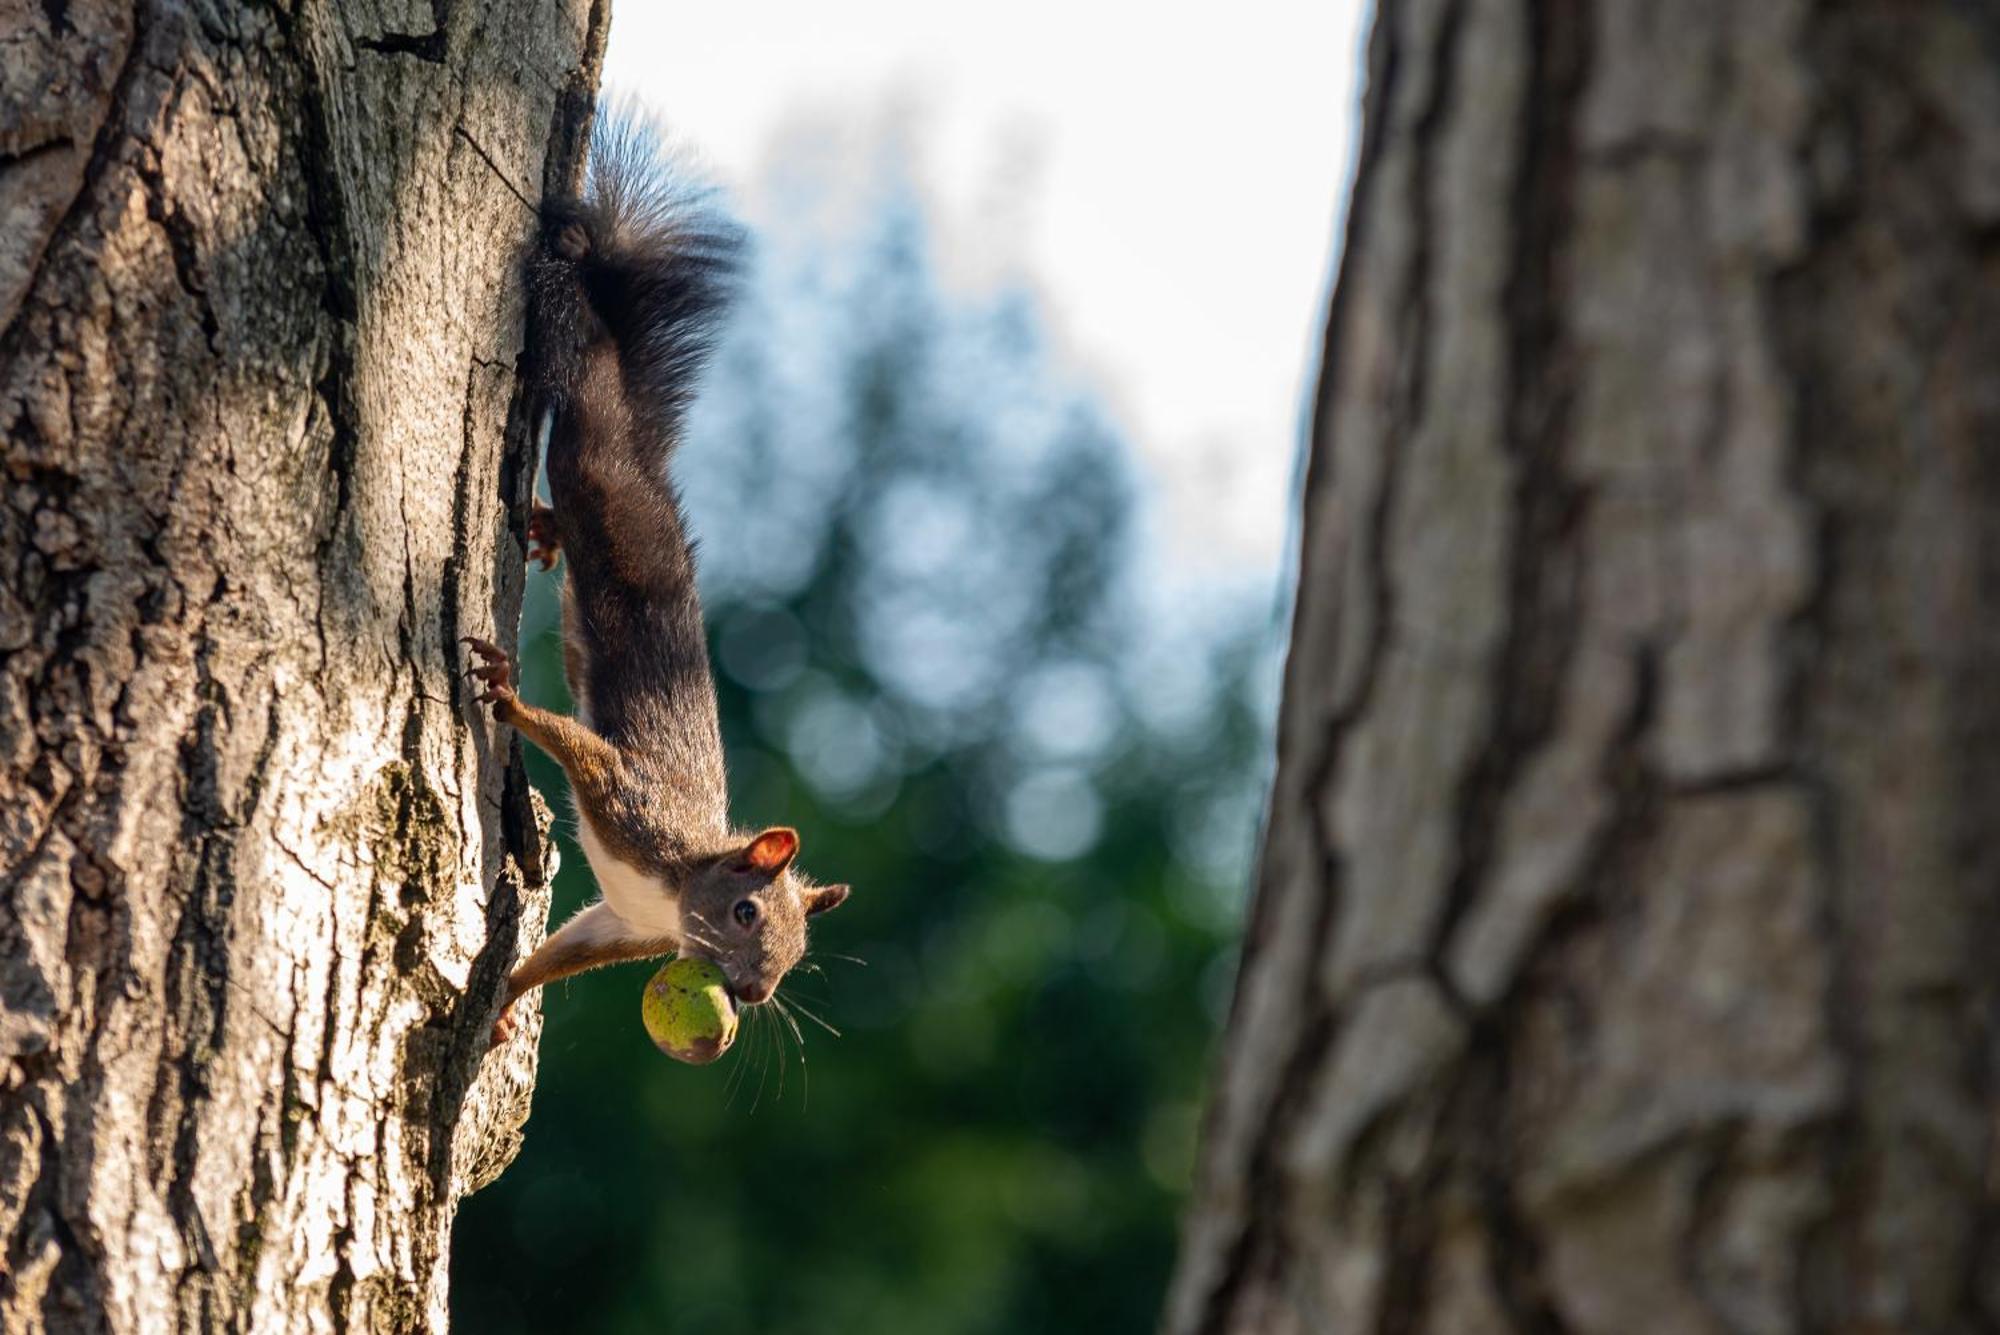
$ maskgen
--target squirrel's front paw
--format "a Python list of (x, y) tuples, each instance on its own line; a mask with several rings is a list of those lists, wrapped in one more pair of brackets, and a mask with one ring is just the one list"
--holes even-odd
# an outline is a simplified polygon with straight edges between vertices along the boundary
[(500, 1013), (491, 1030), (489, 1041), (489, 1050), (499, 1047), (511, 1041), (517, 1032), (517, 1025), (510, 1005)]
[(553, 509), (536, 499), (533, 504), (526, 531), (528, 543), (527, 560), (536, 563), (544, 571), (552, 569), (560, 553), (560, 543)]
[(466, 677), (479, 679), (487, 688), (476, 698), (478, 702), (492, 704), (496, 720), (507, 721), (516, 697), (511, 681), (511, 665), (504, 651), (491, 642), (475, 637), (465, 637), (462, 642), (470, 647), (482, 661), (467, 669)]

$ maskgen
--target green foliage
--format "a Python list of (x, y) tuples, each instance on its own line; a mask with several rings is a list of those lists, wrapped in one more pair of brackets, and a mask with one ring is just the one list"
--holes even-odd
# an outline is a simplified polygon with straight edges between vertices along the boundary
[[(714, 1067), (685, 1068), (654, 1051), (639, 1021), (645, 964), (607, 970), (552, 989), (534, 1117), (520, 1161), (460, 1212), (453, 1266), (455, 1323), (465, 1331), (913, 1332), (1144, 1331), (1154, 1322), (1190, 1170), (1195, 1121), (1227, 982), (1263, 764), (1269, 617), (1236, 599), (1220, 617), (1150, 606), (1134, 552), (1135, 483), (1105, 417), (1050, 364), (1033, 304), (1019, 292), (976, 303), (946, 297), (931, 272), (921, 212), (893, 185), (877, 200), (862, 234), (769, 254), (679, 463), (698, 533), (738, 822), (795, 824), (810, 874), (855, 886), (849, 904), (814, 925), (812, 954), (782, 993), (842, 1031), (837, 1039), (801, 1015), (803, 1050), (770, 1007), (753, 1008), (733, 1052)], [(537, 586), (524, 653), (529, 693), (566, 708), (548, 586)], [(565, 828), (559, 915), (595, 896), (587, 867)], [(553, 797), (561, 773), (534, 754), (533, 779)]]

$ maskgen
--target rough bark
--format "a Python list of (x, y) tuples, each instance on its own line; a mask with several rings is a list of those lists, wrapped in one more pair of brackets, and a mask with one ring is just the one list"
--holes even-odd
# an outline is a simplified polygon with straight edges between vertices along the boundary
[(440, 1329), (453, 1204), (512, 1158), (532, 1081), (533, 1037), (481, 1065), (501, 975), (544, 918), (542, 835), (514, 745), (481, 719), (455, 675), (459, 634), (513, 636), (521, 587), (520, 515), (530, 460), (512, 393), (520, 330), (519, 260), (543, 188), (573, 175), (608, 17), (591, 0), (259, 5), (212, 0), (0, 0), (0, 686), (0, 1330)]
[(1963, 1332), (2000, 1330), (1996, 1113), (2000, 752), (2000, 21), (1991, 5), (1791, 0), (1383, 0), (1370, 45), (1363, 147), (1328, 334), (1304, 502), (1303, 563), (1272, 807), (1233, 1015), (1166, 1327), (1169, 1332)]

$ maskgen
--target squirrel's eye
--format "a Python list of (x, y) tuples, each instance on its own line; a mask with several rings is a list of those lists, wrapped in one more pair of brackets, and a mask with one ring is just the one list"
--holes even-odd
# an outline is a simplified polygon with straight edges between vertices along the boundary
[(742, 927), (747, 929), (754, 925), (758, 917), (758, 906), (751, 900), (745, 899), (737, 902), (734, 906), (732, 912), (735, 921)]

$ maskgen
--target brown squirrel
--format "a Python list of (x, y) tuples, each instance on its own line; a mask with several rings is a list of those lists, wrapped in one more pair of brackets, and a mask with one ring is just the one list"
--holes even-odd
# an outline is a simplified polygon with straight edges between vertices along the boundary
[(531, 266), (526, 376), (534, 422), (546, 424), (546, 467), (553, 507), (534, 504), (527, 557), (548, 569), (560, 553), (567, 561), (562, 607), (565, 672), (578, 715), (570, 718), (520, 701), (503, 650), (482, 638), (465, 640), (482, 661), (467, 671), (486, 685), (478, 700), (562, 765), (572, 787), (580, 840), (603, 897), (571, 918), (511, 974), (493, 1043), (512, 1037), (511, 1003), (536, 986), (608, 963), (682, 952), (712, 959), (739, 1003), (764, 1003), (806, 951), (806, 919), (842, 903), (847, 885), (816, 886), (794, 866), (799, 837), (789, 827), (743, 832), (730, 823), (717, 706), (689, 542), (668, 463), (730, 292), (743, 240), (741, 230), (684, 186), (655, 150), (652, 129), (632, 116), (598, 117), (583, 198), (549, 205)]

